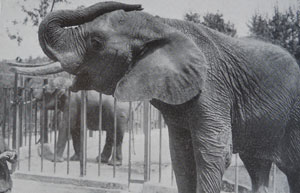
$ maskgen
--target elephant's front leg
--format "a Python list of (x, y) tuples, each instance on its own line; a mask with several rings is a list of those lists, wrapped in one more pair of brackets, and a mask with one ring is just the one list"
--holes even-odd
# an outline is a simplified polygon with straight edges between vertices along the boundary
[(231, 141), (231, 135), (230, 124), (226, 124), (225, 122), (213, 119), (215, 118), (210, 118), (206, 120), (202, 119), (200, 128), (195, 128), (191, 130), (194, 152), (194, 156), (196, 161), (197, 171), (197, 193), (219, 193), (221, 190), (222, 181), (222, 177), (226, 168), (226, 164), (231, 157), (229, 159), (228, 155), (231, 155), (231, 151), (230, 147)]
[(63, 154), (68, 140), (68, 124), (69, 124), (67, 120), (68, 120), (68, 114), (67, 112), (63, 112), (63, 120), (60, 119), (58, 124), (59, 128), (57, 143), (57, 148), (56, 153), (57, 151), (57, 155), (56, 159), (59, 161), (64, 161)]
[(195, 193), (197, 184), (196, 167), (192, 143), (191, 132), (184, 128), (173, 126), (168, 125), (169, 131), (169, 138), (170, 148), (172, 163), (176, 179), (178, 190), (179, 193)]

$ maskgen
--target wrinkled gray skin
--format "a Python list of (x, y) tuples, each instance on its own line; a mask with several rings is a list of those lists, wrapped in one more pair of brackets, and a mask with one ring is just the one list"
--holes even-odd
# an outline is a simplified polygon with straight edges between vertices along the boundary
[[(69, 102), (70, 104), (70, 130), (75, 154), (69, 159), (74, 161), (79, 160), (80, 150), (80, 138), (81, 116), (80, 112), (81, 106), (81, 93), (72, 93), (70, 99), (65, 90), (46, 89), (45, 94), (45, 99), (46, 109), (51, 110), (55, 110), (55, 97), (57, 94), (58, 111), (63, 113), (63, 119), (59, 125), (59, 130), (57, 142), (56, 161), (60, 162), (64, 161), (63, 155), (68, 137), (68, 121)], [(113, 148), (114, 124), (114, 99), (112, 96), (102, 95), (102, 130), (106, 131), (106, 140), (101, 155), (101, 162), (112, 164), (112, 159), (109, 163), (109, 158), (111, 157)], [(116, 114), (117, 118), (116, 157), (116, 165), (122, 165), (122, 145), (124, 134), (127, 129), (129, 107), (128, 103), (121, 103), (120, 101), (117, 105)], [(86, 93), (88, 97), (87, 104), (87, 127), (91, 130), (99, 130), (99, 93), (94, 91), (90, 91)], [(66, 79), (60, 77), (56, 77), (50, 86), (52, 88), (62, 88), (69, 84)], [(35, 89), (32, 96), (40, 100), (41, 100), (43, 95), (42, 89)], [(52, 161), (54, 160), (54, 154), (49, 150), (44, 153), (45, 158)]]
[[(233, 151), (239, 153), (251, 177), (253, 192), (266, 192), (272, 161), (287, 175), (291, 193), (300, 193), (300, 123), (299, 68), (293, 57), (280, 47), (252, 39), (234, 39), (202, 26), (183, 21), (156, 17), (141, 11), (130, 11), (141, 7), (111, 3), (99, 3), (80, 11), (59, 11), (49, 14), (40, 25), (39, 38), (42, 49), (50, 58), (61, 63), (62, 69), (57, 70), (50, 65), (42, 69), (16, 69), (24, 73), (53, 73), (64, 70), (76, 76), (76, 80), (73, 85), (74, 90), (93, 89), (112, 95), (123, 101), (150, 100), (153, 105), (162, 112), (169, 129), (171, 156), (179, 193), (213, 193), (220, 192), (226, 159), (230, 153), (229, 145), (232, 137)], [(72, 25), (78, 25), (74, 28), (63, 28)]]

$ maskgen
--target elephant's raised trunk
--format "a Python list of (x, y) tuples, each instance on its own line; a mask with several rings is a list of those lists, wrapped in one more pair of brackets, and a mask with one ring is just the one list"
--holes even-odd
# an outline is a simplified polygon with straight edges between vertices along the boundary
[(75, 69), (80, 65), (82, 59), (81, 56), (85, 52), (84, 31), (80, 27), (76, 29), (65, 29), (65, 27), (80, 25), (93, 20), (97, 17), (103, 14), (117, 10), (122, 9), (125, 11), (141, 10), (141, 5), (129, 5), (116, 2), (101, 2), (86, 8), (79, 10), (61, 10), (48, 14), (42, 22), (39, 27), (39, 37), (40, 45), (45, 54), (50, 58), (55, 61), (59, 60), (62, 64), (62, 67), (67, 71), (71, 73), (75, 73)]

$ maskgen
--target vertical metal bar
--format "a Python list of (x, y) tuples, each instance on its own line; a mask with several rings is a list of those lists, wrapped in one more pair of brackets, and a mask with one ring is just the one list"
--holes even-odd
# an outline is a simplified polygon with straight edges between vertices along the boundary
[(129, 148), (128, 165), (128, 187), (130, 186), (131, 176), (131, 155), (132, 157), (131, 148), (131, 140), (133, 128), (133, 115), (132, 106), (132, 102), (129, 102), (129, 110), (128, 125), (129, 141)]
[(32, 130), (31, 126), (32, 120), (32, 111), (33, 107), (32, 98), (32, 93), (33, 91), (31, 87), (29, 94), (30, 106), (29, 121), (29, 145), (28, 160), (28, 171), (32, 170), (31, 169), (31, 151), (32, 135)]
[(86, 123), (86, 101), (86, 95), (87, 95), (86, 91), (81, 91), (81, 127), (80, 144), (81, 142), (80, 149), (80, 176), (82, 176), (82, 177), (86, 175), (86, 151), (85, 153), (86, 147), (86, 136), (87, 132)]
[(235, 187), (234, 185), (235, 189), (235, 193), (238, 193), (238, 185), (239, 187), (238, 183), (239, 179), (239, 175), (237, 174), (239, 174), (238, 161), (238, 155), (236, 152), (235, 157), (236, 162), (235, 165)]
[(48, 134), (49, 132), (48, 123), (48, 110), (45, 105), (44, 112), (44, 131), (45, 129), (44, 134), (44, 143), (49, 143), (49, 138)]
[(114, 128), (113, 143), (113, 176), (115, 179), (116, 173), (116, 143), (117, 135), (116, 137), (117, 133), (117, 101), (115, 97), (114, 99)]
[[(51, 110), (48, 114), (48, 115), (50, 118), (50, 122), (52, 122), (49, 128), (48, 133), (49, 131), (48, 135), (50, 136), (49, 139), (49, 143), (52, 143), (52, 133), (53, 127), (55, 127), (53, 124), (55, 124), (54, 118), (55, 118), (52, 111)], [(53, 122), (54, 120), (54, 123)]]
[(148, 114), (149, 118), (149, 170), (148, 168), (149, 174), (149, 182), (151, 179), (151, 132), (153, 128), (152, 120), (153, 121), (152, 107), (148, 101), (149, 105), (149, 116)]
[(98, 176), (100, 176), (100, 172), (101, 160), (101, 145), (102, 129), (102, 116), (103, 118), (102, 113), (103, 113), (102, 110), (102, 95), (103, 94), (99, 93), (99, 121), (98, 125), (99, 123), (98, 127), (99, 135), (98, 156)]
[(34, 121), (34, 130), (35, 140), (34, 140), (36, 144), (37, 142), (37, 132), (38, 122), (37, 124), (38, 120), (38, 103), (39, 102), (35, 101), (35, 108), (34, 113), (35, 111), (34, 117), (35, 115), (34, 119), (35, 123)]
[[(46, 107), (46, 97), (45, 100), (45, 105), (43, 106), (44, 120), (44, 134), (43, 132), (44, 143), (48, 143), (49, 142), (48, 135), (48, 110)], [(48, 79), (44, 79), (44, 95), (45, 97), (46, 90), (46, 86), (48, 83)]]
[(15, 72), (14, 88), (13, 105), (13, 127), (12, 136), (13, 134), (12, 139), (13, 137), (12, 141), (12, 145), (13, 149), (16, 149), (17, 147), (16, 138), (17, 140), (17, 133), (16, 135), (17, 131), (18, 123), (17, 124), (18, 120), (17, 118), (18, 110), (18, 89), (19, 91), (18, 86), (18, 74), (16, 73)]
[(8, 124), (8, 148), (11, 148), (10, 144), (11, 140), (10, 141), (11, 135), (10, 136), (11, 132), (10, 124), (11, 110), (11, 105), (12, 107), (11, 102), (11, 89), (8, 89), (8, 96), (9, 94), (8, 99), (8, 114), (7, 112), (8, 116), (8, 122), (7, 120)]
[(3, 100), (3, 119), (2, 134), (4, 140), (6, 136), (6, 130), (5, 132), (6, 128), (6, 121), (7, 117), (6, 119), (7, 109), (7, 89), (5, 88), (3, 88), (3, 97), (4, 95)]
[[(16, 103), (16, 112), (17, 110), (16, 115), (17, 116), (16, 119), (17, 119), (16, 126), (17, 126), (16, 131), (16, 139), (17, 155), (20, 157), (21, 156), (20, 153), (21, 139), (21, 130), (22, 124), (21, 126), (22, 121), (21, 123), (22, 118), (20, 113), (21, 111), (20, 107), (22, 106), (21, 101), (22, 100), (21, 97), (22, 96), (20, 92), (20, 95), (17, 96), (20, 97)], [(17, 168), (19, 171), (20, 167), (20, 161), (18, 161), (17, 164)], [(18, 95), (20, 90), (21, 91), (19, 87), (18, 91)]]
[[(132, 149), (134, 156), (136, 152), (135, 151), (135, 141), (134, 132), (134, 128), (132, 128)], [(135, 131), (137, 131), (138, 123), (138, 119), (137, 115), (138, 117), (137, 111), (135, 111), (132, 112), (132, 113), (134, 116), (134, 113), (135, 112), (136, 116), (135, 116), (137, 118), (132, 120), (134, 121), (135, 120), (136, 124), (132, 123), (135, 125)], [(135, 117), (133, 116), (133, 118)]]
[(171, 183), (172, 187), (174, 183), (174, 172), (172, 164), (171, 166)]
[(68, 123), (67, 126), (67, 174), (69, 174), (70, 168), (70, 163), (69, 165), (70, 161), (70, 135), (71, 137), (70, 132), (70, 121), (71, 123), (70, 116), (70, 112), (71, 102), (70, 104), (71, 98), (71, 92), (68, 88), (67, 92), (68, 94), (68, 107), (67, 118), (68, 116), (67, 120), (68, 118), (67, 123)]
[(93, 136), (93, 131), (92, 130), (88, 130), (89, 136), (91, 139)]
[(19, 88), (20, 95), (19, 112), (20, 113), (19, 118), (20, 119), (19, 122), (20, 126), (19, 124), (19, 131), (20, 129), (19, 136), (19, 147), (22, 147), (23, 145), (23, 122), (24, 116), (23, 109), (24, 111), (24, 106), (23, 102), (25, 101), (24, 98), (24, 87), (23, 76), (20, 76), (19, 80), (20, 82), (20, 90)]
[(55, 91), (56, 95), (55, 93), (55, 105), (54, 116), (53, 114), (54, 118), (54, 173), (56, 173), (56, 167), (57, 151), (57, 136), (58, 120), (58, 99), (57, 88)]
[(276, 166), (273, 162), (273, 193), (276, 193), (276, 172), (277, 174), (276, 167)]
[[(137, 106), (139, 105), (136, 103), (137, 105), (135, 108), (134, 112), (135, 114), (135, 130), (134, 130), (137, 134), (137, 132), (139, 125), (139, 115), (138, 110), (139, 110)], [(134, 148), (133, 146), (133, 150), (134, 152)], [(134, 141), (134, 136), (133, 139)]]
[(143, 126), (144, 122), (143, 115), (143, 110), (144, 106), (143, 108), (144, 104), (143, 102), (143, 104), (140, 108), (139, 110), (140, 114), (139, 112), (140, 118), (140, 129), (141, 130), (137, 131), (137, 133), (143, 131), (144, 132), (143, 128), (144, 130)]
[(87, 123), (87, 109), (88, 103), (87, 105), (88, 101), (88, 91), (86, 91), (86, 99), (85, 97), (86, 104), (85, 113), (86, 119), (85, 128), (86, 126), (85, 133), (85, 140), (84, 138), (85, 146), (84, 150), (85, 156), (84, 154), (85, 158), (85, 163), (84, 161), (85, 169), (85, 176), (87, 173), (87, 143), (88, 137), (87, 139), (88, 134)]
[[(20, 136), (19, 138), (20, 134), (20, 129), (19, 125), (20, 127), (19, 120), (20, 122), (19, 112), (20, 108), (19, 110), (19, 105), (17, 102), (16, 107), (16, 142), (17, 154), (20, 158)], [(20, 167), (20, 163), (18, 160), (17, 165), (18, 170)]]
[(162, 169), (162, 116), (160, 112), (159, 112), (158, 116), (158, 120), (159, 134), (159, 183), (161, 183)]
[[(13, 110), (13, 149), (16, 149), (17, 151), (17, 153), (20, 157), (20, 150), (19, 145), (20, 147), (19, 141), (20, 143), (19, 132), (19, 117), (20, 119), (19, 114), (19, 90), (18, 86), (19, 86), (18, 80), (19, 82), (19, 77), (17, 73), (15, 73), (14, 91)], [(19, 162), (18, 160), (17, 167), (19, 170)]]
[(46, 106), (45, 91), (45, 87), (43, 87), (42, 96), (43, 94), (42, 99), (42, 108), (40, 113), (41, 117), (40, 121), (41, 121), (40, 135), (41, 145), (41, 172), (43, 172), (43, 160), (44, 152), (45, 132), (47, 135), (47, 131), (45, 131), (45, 126), (46, 128), (45, 124), (46, 114), (45, 110), (46, 112)]
[(149, 118), (149, 103), (148, 101), (144, 101), (143, 124), (145, 140), (144, 147), (144, 181), (146, 181), (146, 182), (150, 180), (150, 135)]
[(27, 146), (27, 90), (25, 86), (23, 93), (23, 115), (24, 125), (23, 123), (24, 127), (24, 136), (25, 140), (24, 141), (24, 145)]

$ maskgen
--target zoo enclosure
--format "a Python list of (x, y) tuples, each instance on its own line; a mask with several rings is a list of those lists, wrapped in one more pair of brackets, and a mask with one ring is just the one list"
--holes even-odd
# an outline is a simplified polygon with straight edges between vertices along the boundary
[[(20, 160), (16, 166), (17, 170), (27, 170), (29, 172), (35, 169), (39, 168), (40, 172), (44, 172), (45, 161), (44, 156), (45, 144), (53, 143), (54, 158), (53, 167), (53, 176), (57, 172), (56, 151), (57, 147), (56, 145), (59, 126), (57, 116), (53, 119), (54, 115), (58, 115), (58, 99), (56, 94), (55, 99), (55, 110), (51, 112), (47, 112), (46, 107), (45, 95), (41, 101), (34, 100), (32, 92), (36, 89), (42, 89), (44, 94), (49, 89), (62, 89), (66, 91), (68, 97), (72, 97), (72, 94), (67, 87), (53, 88), (46, 83), (53, 81), (54, 77), (27, 77), (16, 74), (14, 75), (1, 75), (1, 90), (2, 116), (1, 121), (2, 135), (5, 139), (9, 147), (16, 150), (18, 155), (26, 153), (25, 158)], [(150, 105), (148, 101), (141, 102), (129, 102), (128, 140), (128, 152), (127, 178), (128, 186), (132, 183), (143, 183), (151, 180), (151, 167), (153, 163), (151, 161), (151, 152), (155, 151), (158, 155), (158, 176), (156, 180), (160, 183), (163, 177), (162, 148), (165, 144), (163, 140), (163, 130), (166, 130), (162, 115)], [(81, 91), (81, 145), (79, 171), (78, 175), (83, 177), (87, 175), (87, 146), (88, 136), (92, 137), (95, 132), (88, 132), (86, 121), (87, 91)], [(143, 173), (143, 178), (136, 178), (132, 176), (132, 156), (134, 152), (134, 136), (138, 133), (142, 133), (144, 137), (143, 150), (144, 148)], [(102, 131), (101, 124), (103, 120), (101, 119), (102, 107), (102, 96), (99, 92), (99, 113), (98, 144), (98, 163), (94, 163), (97, 167), (97, 176), (101, 176), (101, 147)], [(111, 171), (113, 178), (118, 176), (117, 168), (115, 163), (116, 151), (116, 116), (114, 116), (114, 145), (112, 158), (114, 163)], [(65, 174), (69, 175), (74, 165), (70, 165), (70, 142), (68, 139), (67, 144), (66, 166)], [(33, 147), (38, 143), (40, 144), (40, 160), (38, 164), (32, 164)], [(235, 183), (234, 181), (235, 192), (238, 192), (239, 176), (238, 156), (236, 154), (235, 159)], [(153, 143), (151, 132), (158, 131), (158, 149), (151, 149), (151, 142)], [(40, 82), (40, 84), (30, 88), (26, 83), (26, 78), (33, 78)], [(273, 183), (272, 191), (276, 193), (276, 167), (274, 167), (272, 175)], [(68, 122), (68, 137), (70, 140), (70, 117), (68, 112), (68, 120), (63, 120)], [(170, 170), (171, 185), (174, 185), (174, 177), (172, 167)], [(114, 115), (116, 115), (116, 106), (118, 103), (115, 99), (114, 104)], [(51, 130), (48, 123), (52, 123), (52, 128)], [(27, 150), (20, 152), (20, 148)]]

